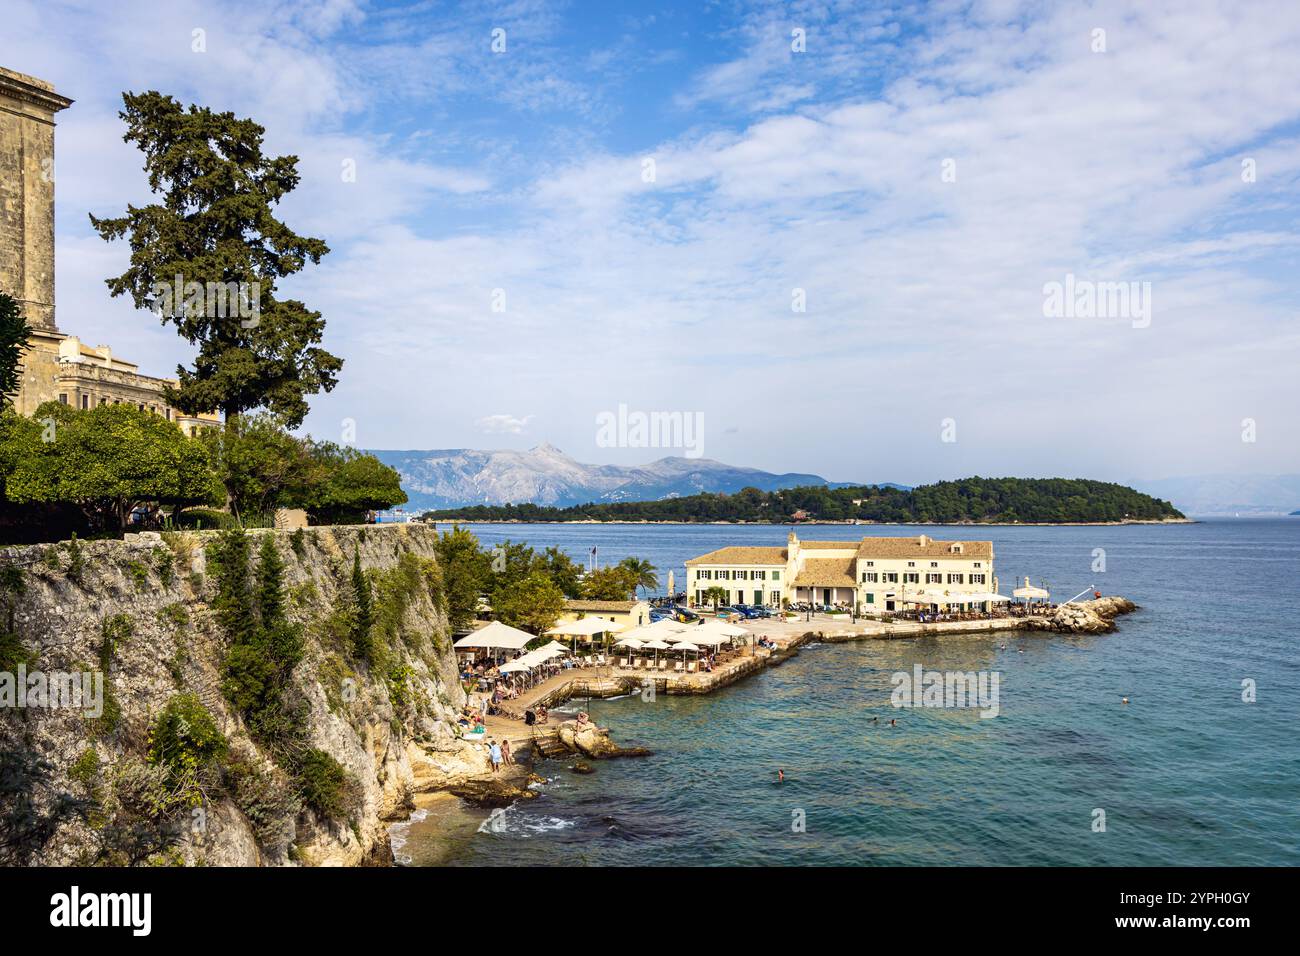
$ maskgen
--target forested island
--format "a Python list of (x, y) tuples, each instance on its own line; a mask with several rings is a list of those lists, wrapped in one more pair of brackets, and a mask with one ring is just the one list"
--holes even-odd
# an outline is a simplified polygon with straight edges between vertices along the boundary
[(1119, 484), (1082, 479), (971, 478), (901, 489), (871, 485), (839, 488), (807, 486), (767, 492), (748, 487), (732, 495), (707, 493), (653, 501), (592, 503), (562, 508), (530, 504), (480, 505), (426, 512), (428, 520), (539, 522), (734, 522), (782, 524), (799, 522), (950, 523), (1096, 523), (1187, 520), (1173, 505)]

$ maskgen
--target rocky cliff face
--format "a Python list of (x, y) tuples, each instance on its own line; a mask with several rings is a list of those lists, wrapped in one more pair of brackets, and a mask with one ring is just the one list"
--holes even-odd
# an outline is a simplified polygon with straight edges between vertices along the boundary
[[(23, 706), (5, 705), (0, 691), (0, 861), (54, 865), (85, 863), (178, 863), (224, 865), (347, 865), (389, 861), (385, 820), (403, 815), (413, 792), (470, 778), (486, 766), (479, 752), (454, 738), (453, 719), (463, 701), (443, 614), (432, 527), (397, 525), (251, 532), (253, 557), (268, 534), (283, 561), (287, 619), (302, 637), (301, 658), (289, 674), (285, 695), (301, 716), (301, 733), (285, 744), (272, 743), (232, 704), (222, 676), (232, 646), (213, 609), (217, 586), (210, 559), (219, 546), (215, 532), (17, 548), (0, 553), (0, 631), (6, 631), (0, 664), (12, 696), (20, 666), (31, 675), (90, 674), (104, 674), (103, 712), (95, 716), (93, 700), (75, 708), (29, 695)], [(200, 702), (220, 732), (219, 757), (181, 779), (163, 772), (158, 763), (159, 716), (179, 698)], [(356, 595), (351, 583), (354, 554), (374, 585), (376, 657), (360, 658), (348, 633)], [(320, 810), (319, 782), (303, 772), (309, 752), (321, 767), (342, 766), (333, 812)], [(191, 734), (195, 711), (182, 714), (180, 731)]]
[(1030, 628), (1065, 633), (1105, 633), (1115, 630), (1114, 617), (1137, 610), (1137, 605), (1125, 598), (1116, 596), (1107, 596), (1094, 600), (1068, 603), (1060, 606), (1049, 619), (1028, 621)]

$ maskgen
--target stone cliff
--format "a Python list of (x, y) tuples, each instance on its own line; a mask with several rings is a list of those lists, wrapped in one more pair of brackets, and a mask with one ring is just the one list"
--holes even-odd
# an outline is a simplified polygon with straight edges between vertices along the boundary
[[(48, 865), (147, 863), (231, 865), (351, 865), (389, 861), (386, 821), (405, 815), (417, 790), (454, 787), (481, 774), (487, 765), (479, 749), (456, 739), (453, 719), (464, 701), (448, 636), (432, 527), (397, 525), (248, 532), (254, 559), (268, 534), (283, 563), (284, 615), (301, 642), (283, 692), (298, 729), (284, 739), (251, 721), (234, 703), (227, 670), (233, 644), (219, 616), (213, 556), (221, 551), (217, 532), (190, 532), (6, 549), (0, 559), (0, 677), (8, 673), (11, 698), (20, 669), (53, 685), (58, 674), (103, 674), (103, 713), (84, 699), (77, 708), (32, 695), (0, 707), (0, 862)], [(350, 635), (358, 596), (351, 579), (356, 559), (374, 588), (372, 651), (361, 655)], [(168, 752), (168, 740), (185, 744)]]

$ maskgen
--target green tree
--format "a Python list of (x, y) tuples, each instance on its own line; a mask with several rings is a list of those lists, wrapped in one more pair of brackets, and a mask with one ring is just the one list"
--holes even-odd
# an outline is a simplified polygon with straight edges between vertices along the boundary
[[(251, 120), (193, 105), (187, 109), (174, 98), (151, 91), (123, 94), (124, 140), (142, 149), (150, 188), (161, 200), (142, 207), (128, 205), (125, 215), (115, 218), (90, 217), (92, 225), (107, 242), (127, 237), (131, 247), (130, 267), (122, 275), (105, 280), (113, 296), (129, 295), (137, 307), (154, 309), (198, 350), (192, 369), (178, 367), (179, 387), (169, 391), (168, 402), (191, 415), (219, 408), (229, 419), (254, 408), (268, 408), (295, 428), (307, 414), (306, 396), (333, 389), (343, 361), (319, 347), (325, 326), (320, 314), (296, 300), (278, 299), (276, 281), (301, 271), (308, 261), (316, 264), (329, 250), (324, 241), (295, 234), (272, 209), (300, 183), (296, 156), (265, 157), (262, 150), (264, 128)], [(233, 284), (240, 289), (238, 314), (232, 317), (228, 299), (216, 303), (209, 289), (225, 290)], [(174, 293), (178, 276), (182, 295)]]
[(308, 456), (316, 466), (318, 478), (305, 490), (300, 506), (307, 508), (323, 523), (338, 523), (345, 520), (360, 521), (368, 511), (387, 509), (407, 501), (407, 496), (400, 486), (400, 476), (397, 471), (381, 462), (373, 455), (329, 442), (308, 442)]
[(0, 453), (0, 460), (12, 460), (13, 468), (5, 478), (5, 496), (13, 503), (70, 503), (82, 509), (91, 522), (121, 530), (136, 507), (150, 503), (180, 507), (194, 504), (219, 502), (221, 494), (206, 451), (198, 440), (186, 437), (174, 423), (127, 405), (106, 405), (83, 411), (50, 401), (40, 406), (32, 419), (11, 420), (0, 436), (17, 447)]
[(704, 602), (711, 603), (715, 610), (720, 603), (725, 603), (729, 598), (727, 590), (717, 585), (713, 585), (703, 591), (701, 596)]
[(0, 410), (10, 404), (18, 392), (20, 384), (19, 364), (28, 346), (30, 328), (15, 299), (0, 290)]
[(475, 620), (480, 596), (484, 593), (491, 575), (490, 557), (482, 551), (477, 538), (469, 530), (457, 526), (440, 534), (435, 546), (435, 555), (441, 568), (447, 617), (453, 631), (465, 629)]
[(567, 598), (576, 598), (581, 596), (582, 567), (572, 560), (567, 553), (556, 547), (548, 547), (537, 559), (536, 568), (549, 576)]
[(310, 484), (322, 480), (321, 469), (304, 442), (290, 434), (273, 415), (255, 414), (229, 419), (221, 429), (207, 429), (199, 437), (208, 450), (217, 477), (224, 487), (230, 508), (236, 516), (268, 514), (278, 507), (294, 505), (306, 498)]
[(495, 617), (503, 623), (539, 635), (554, 625), (565, 608), (563, 591), (547, 576), (540, 572), (532, 572), (523, 578), (507, 585), (499, 591), (493, 593), (492, 604)]
[(657, 589), (659, 585), (654, 566), (647, 560), (629, 556), (621, 561), (618, 566), (627, 570), (629, 577), (635, 577), (637, 588), (643, 588), (649, 591)]
[(617, 565), (586, 572), (582, 581), (582, 597), (592, 600), (628, 601), (638, 585), (638, 575), (627, 566)]
[(371, 656), (371, 638), (375, 619), (371, 584), (360, 564), (359, 551), (354, 551), (354, 561), (351, 578), (353, 592), (356, 604), (353, 625), (353, 638), (354, 648), (359, 657), (369, 660)]

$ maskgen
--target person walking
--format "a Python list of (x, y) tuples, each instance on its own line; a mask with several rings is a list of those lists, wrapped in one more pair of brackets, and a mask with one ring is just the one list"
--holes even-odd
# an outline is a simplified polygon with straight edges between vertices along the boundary
[(489, 752), (489, 756), (492, 768), (493, 774), (498, 773), (502, 758), (502, 748), (494, 739), (490, 741)]

